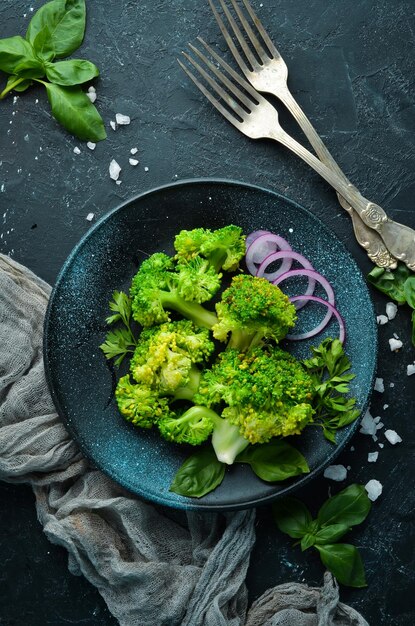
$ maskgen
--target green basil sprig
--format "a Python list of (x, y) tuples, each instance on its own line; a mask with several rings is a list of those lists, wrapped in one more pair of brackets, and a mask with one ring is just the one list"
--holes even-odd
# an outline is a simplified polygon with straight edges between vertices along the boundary
[(350, 544), (335, 543), (355, 526), (363, 522), (366, 518), (371, 508), (371, 502), (363, 485), (353, 484), (326, 501), (320, 509), (315, 520), (305, 504), (295, 498), (282, 498), (273, 505), (273, 516), (279, 530), (299, 541), (302, 551), (314, 547), (319, 553), (322, 563), (336, 578), (342, 584), (354, 587), (362, 587), (366, 586), (364, 567), (361, 557), (356, 547)]
[[(309, 472), (309, 467), (303, 455), (286, 441), (277, 440), (264, 444), (250, 445), (236, 458), (235, 463), (242, 463), (249, 464), (251, 468), (258, 477), (267, 482), (273, 482), (282, 481), (301, 474)], [(184, 462), (177, 472), (170, 487), (170, 491), (189, 497), (201, 497), (212, 491), (221, 484), (225, 475), (226, 464), (218, 461), (212, 446), (207, 446), (199, 449)]]
[(0, 40), (0, 71), (10, 75), (0, 96), (2, 100), (10, 91), (23, 92), (35, 81), (45, 86), (54, 118), (71, 133), (82, 140), (97, 142), (107, 138), (103, 121), (96, 108), (79, 86), (99, 75), (99, 69), (88, 60), (76, 59), (53, 62), (73, 53), (82, 43), (85, 34), (86, 14), (85, 0), (54, 0), (42, 6), (33, 16), (26, 33), (26, 37), (16, 36)]
[(375, 267), (367, 276), (368, 281), (377, 289), (399, 304), (406, 304), (413, 309), (411, 318), (412, 324), (412, 330), (411, 337), (412, 343), (415, 347), (415, 277), (412, 271), (403, 263), (398, 263), (396, 270), (388, 270), (383, 268)]

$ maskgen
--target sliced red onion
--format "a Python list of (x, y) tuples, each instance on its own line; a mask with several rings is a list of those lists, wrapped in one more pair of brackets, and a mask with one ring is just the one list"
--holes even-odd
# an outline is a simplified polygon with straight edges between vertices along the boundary
[[(339, 339), (342, 344), (345, 340), (345, 324), (340, 314), (334, 306), (329, 302), (318, 297), (310, 295), (301, 295), (290, 298), (291, 303), (302, 300), (312, 301), (326, 306), (330, 312), (330, 316), (335, 315), (340, 327)], [(297, 334), (292, 334), (286, 335), (286, 339), (293, 340), (300, 340), (307, 339), (314, 336), (323, 330), (327, 324), (326, 317), (320, 324), (313, 329), (305, 333)]]
[(270, 231), (262, 230), (256, 230), (247, 235), (245, 243), (246, 243), (246, 248), (247, 250), (253, 241), (254, 241), (260, 236), (264, 234), (270, 234)]
[(252, 275), (256, 275), (257, 269), (257, 264), (261, 264), (264, 259), (270, 254), (278, 250), (287, 250), (291, 251), (292, 249), (289, 243), (281, 237), (272, 233), (265, 233), (258, 236), (250, 245), (247, 250), (245, 259), (248, 270)]
[[(316, 281), (319, 282), (326, 292), (330, 304), (335, 305), (335, 295), (332, 287), (326, 278), (314, 270), (312, 269), (298, 269), (294, 270), (291, 270), (277, 277), (273, 282), (274, 285), (278, 285), (286, 279), (297, 276), (305, 276), (309, 278), (309, 282), (305, 294), (306, 296), (313, 295)], [(323, 321), (327, 324), (333, 314), (329, 309)], [(296, 309), (298, 310), (304, 307), (307, 302), (299, 300)]]
[[(259, 277), (263, 277), (272, 282), (281, 275), (289, 271), (291, 268), (292, 261), (296, 261), (302, 265), (306, 269), (314, 270), (314, 269), (309, 261), (302, 255), (294, 251), (290, 251), (280, 250), (269, 255), (265, 258), (258, 268), (256, 275)], [(267, 267), (272, 263), (279, 260), (283, 260), (283, 262), (279, 268), (279, 269), (273, 272), (266, 272)], [(309, 279), (309, 284), (313, 280)], [(313, 290), (309, 293), (312, 294)]]

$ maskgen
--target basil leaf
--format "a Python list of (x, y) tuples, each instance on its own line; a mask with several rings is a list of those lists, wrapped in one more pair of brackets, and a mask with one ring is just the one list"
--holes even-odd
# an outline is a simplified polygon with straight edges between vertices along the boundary
[(44, 77), (45, 71), (43, 64), (38, 58), (34, 58), (32, 59), (27, 59), (23, 61), (15, 66), (14, 71), (20, 78), (35, 79)]
[(19, 36), (9, 37), (11, 38), (0, 39), (0, 70), (9, 74), (17, 74), (16, 67), (20, 66), (22, 68), (26, 66), (30, 67), (30, 64), (35, 62), (36, 58), (32, 46), (26, 40)]
[(295, 448), (284, 441), (277, 440), (265, 444), (249, 446), (236, 458), (236, 462), (246, 463), (250, 465), (255, 474), (265, 481), (270, 482), (282, 481), (294, 476), (309, 472), (309, 468), (306, 460), (302, 454)]
[(307, 507), (299, 500), (295, 498), (287, 497), (276, 501), (272, 507), (274, 520), (279, 530), (293, 538), (301, 538), (313, 530), (312, 524), (313, 522), (312, 517)]
[(406, 300), (407, 304), (412, 308), (415, 309), (415, 276), (410, 276), (405, 282), (403, 287)]
[(36, 53), (41, 59), (45, 61), (49, 61), (54, 58), (55, 52), (51, 35), (51, 33), (49, 28), (46, 24), (39, 32), (34, 39), (33, 43), (33, 47)]
[(415, 347), (415, 312), (414, 310), (411, 317), (412, 325), (412, 343)]
[(49, 28), (51, 45), (57, 58), (68, 56), (76, 50), (81, 44), (84, 38), (86, 19), (86, 15), (85, 0), (54, 0), (42, 6), (34, 15), (29, 25), (26, 35), (26, 39), (33, 44), (37, 35), (43, 30), (45, 26)]
[[(17, 92), (24, 92), (32, 83), (33, 82), (29, 79), (23, 80), (19, 80), (19, 77), (16, 75), (10, 75), (6, 84), (6, 90), (10, 90), (11, 89)], [(16, 81), (18, 83), (15, 85)]]
[(80, 88), (74, 87), (64, 87), (48, 83), (43, 83), (46, 88), (53, 115), (68, 131), (82, 140), (97, 142), (106, 138), (106, 133), (102, 119), (97, 110), (86, 95)]
[(62, 61), (53, 63), (48, 63), (46, 66), (46, 77), (53, 83), (64, 86), (74, 86), (91, 80), (99, 75), (99, 70), (94, 64), (86, 60), (73, 59), (75, 60)]
[(300, 543), (301, 547), (301, 550), (304, 551), (316, 544), (316, 539), (314, 535), (307, 533), (307, 534), (303, 536)]
[(324, 546), (318, 545), (314, 545), (320, 554), (321, 559), (326, 568), (334, 575), (339, 582), (345, 585), (359, 588), (367, 586), (363, 563), (360, 555), (358, 551), (353, 545), (347, 544), (329, 544)]
[(367, 278), (370, 283), (380, 291), (384, 293), (394, 300), (399, 303), (405, 303), (406, 299), (403, 286), (405, 282), (411, 275), (411, 271), (404, 263), (399, 263), (395, 270), (387, 270), (376, 267), (368, 274)]
[(212, 491), (222, 482), (225, 475), (225, 464), (218, 461), (215, 453), (212, 447), (208, 446), (201, 449), (187, 459), (180, 468), (176, 474), (170, 487), (170, 491), (174, 492), (181, 495), (191, 497), (201, 497)]
[(315, 535), (315, 543), (321, 545), (332, 543), (339, 539), (351, 529), (345, 524), (339, 523), (326, 526), (322, 527)]
[(352, 484), (348, 487), (336, 495), (330, 498), (323, 504), (318, 513), (317, 520), (321, 526), (327, 526), (335, 524), (343, 524), (351, 527), (356, 525), (362, 523), (367, 516), (371, 508), (371, 502), (363, 485)]

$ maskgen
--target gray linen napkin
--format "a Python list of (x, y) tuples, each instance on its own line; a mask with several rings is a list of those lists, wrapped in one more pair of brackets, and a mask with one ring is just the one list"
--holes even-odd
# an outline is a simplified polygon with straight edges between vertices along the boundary
[(255, 512), (251, 510), (222, 515), (177, 512), (148, 504), (124, 490), (99, 471), (90, 466), (68, 434), (57, 415), (45, 380), (42, 353), (43, 321), (51, 288), (26, 268), (0, 254), (0, 479), (10, 482), (31, 484), (35, 494), (38, 517), (50, 541), (66, 548), (69, 555), (69, 569), (74, 574), (83, 574), (99, 591), (121, 626), (319, 626), (368, 626), (366, 621), (354, 610), (340, 603), (337, 585), (330, 575), (326, 575), (323, 589), (311, 589), (304, 585), (289, 583), (270, 590), (254, 603), (247, 615), (247, 590), (244, 582), (253, 545)]

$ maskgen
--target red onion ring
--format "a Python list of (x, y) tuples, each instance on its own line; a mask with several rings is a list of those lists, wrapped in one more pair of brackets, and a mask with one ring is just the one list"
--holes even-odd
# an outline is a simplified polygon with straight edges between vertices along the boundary
[(245, 243), (246, 245), (246, 249), (248, 249), (251, 244), (252, 243), (260, 236), (264, 234), (270, 234), (270, 231), (262, 230), (256, 230), (247, 235)]
[[(290, 298), (290, 302), (294, 302), (300, 300), (304, 300), (316, 302), (327, 307), (331, 313), (331, 315), (335, 315), (340, 327), (339, 339), (342, 344), (345, 340), (345, 324), (340, 314), (334, 306), (329, 302), (318, 297), (310, 295), (301, 295)], [(286, 335), (285, 339), (294, 340), (300, 340), (307, 339), (316, 335), (328, 324), (324, 320), (319, 325), (310, 331), (306, 332), (306, 333)], [(325, 322), (323, 326), (321, 325)]]
[(249, 246), (246, 253), (245, 261), (249, 272), (255, 276), (257, 271), (257, 267), (256, 264), (261, 264), (264, 259), (272, 252), (279, 250), (291, 251), (292, 249), (289, 243), (281, 237), (272, 233), (265, 233), (258, 236)]
[[(301, 264), (306, 269), (314, 270), (310, 262), (302, 255), (294, 251), (290, 251), (280, 250), (269, 255), (265, 258), (258, 268), (256, 276), (263, 277), (272, 282), (280, 276), (290, 270), (290, 267), (284, 271), (284, 263), (282, 263), (279, 269), (273, 272), (268, 273), (265, 271), (268, 266), (275, 261), (287, 259), (294, 260)], [(309, 284), (313, 280), (309, 279)], [(312, 290), (309, 295), (313, 294)]]
[[(312, 269), (299, 269), (295, 270), (291, 270), (281, 275), (273, 281), (273, 285), (278, 285), (286, 279), (297, 276), (307, 276), (309, 279), (309, 283), (306, 291), (304, 295), (308, 296), (313, 294), (316, 281), (320, 283), (327, 295), (329, 303), (333, 306), (335, 305), (335, 295), (332, 287), (326, 278), (319, 273)], [(323, 321), (327, 324), (333, 314), (329, 309)], [(295, 307), (298, 310), (304, 307), (307, 301), (301, 302)]]

